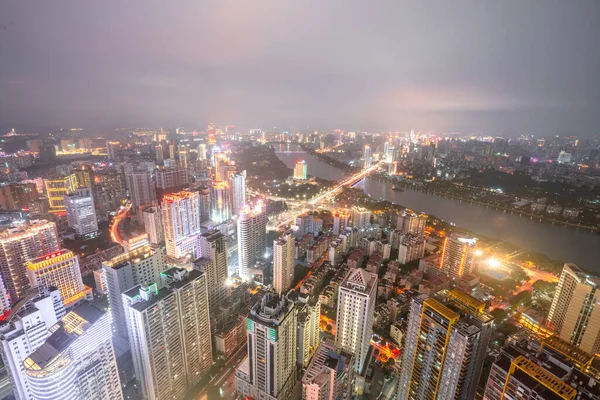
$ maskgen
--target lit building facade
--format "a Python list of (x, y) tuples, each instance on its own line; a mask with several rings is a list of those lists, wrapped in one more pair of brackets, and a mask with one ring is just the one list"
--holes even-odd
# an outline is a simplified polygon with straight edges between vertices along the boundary
[(26, 263), (38, 257), (58, 250), (60, 244), (55, 223), (42, 220), (32, 220), (27, 223), (17, 227), (9, 228), (0, 232), (0, 271), (2, 275), (5, 293), (0, 293), (0, 305), (5, 310), (9, 301), (13, 302), (25, 296), (30, 286)]
[(440, 269), (449, 276), (456, 279), (468, 274), (473, 270), (474, 254), (474, 250), (477, 240), (476, 238), (468, 236), (456, 234), (452, 234), (445, 238), (442, 253), (440, 260)]
[(266, 248), (266, 227), (267, 223), (266, 208), (261, 201), (253, 208), (247, 207), (246, 206), (238, 218), (237, 223), (238, 249), (238, 263), (239, 275), (244, 279), (251, 279), (248, 275), (248, 271), (254, 264), (258, 260), (262, 258)]
[(336, 345), (340, 348), (352, 354), (355, 358), (355, 372), (360, 373), (365, 363), (371, 340), (373, 327), (373, 320), (377, 291), (377, 275), (359, 268), (350, 268), (339, 287), (337, 312)]
[(49, 211), (59, 213), (65, 211), (64, 196), (73, 192), (78, 187), (75, 174), (72, 174), (61, 178), (49, 179), (45, 179), (44, 183), (49, 205)]
[(90, 288), (84, 286), (81, 275), (78, 256), (69, 250), (63, 249), (32, 260), (27, 263), (27, 269), (30, 282), (32, 287), (42, 286), (51, 287), (57, 287), (63, 300), (65, 307), (71, 307), (87, 298), (91, 300), (92, 294)]
[(232, 202), (233, 204), (233, 213), (238, 216), (239, 216), (243, 209), (246, 204), (246, 172), (245, 170), (241, 172), (234, 174), (231, 179)]
[(167, 255), (173, 258), (178, 259), (189, 255), (195, 258), (198, 253), (197, 248), (198, 236), (200, 232), (200, 211), (199, 194), (195, 192), (181, 191), (181, 192), (165, 195), (162, 202), (162, 219), (164, 226), (164, 236), (166, 245)]
[(64, 196), (64, 203), (66, 210), (69, 227), (73, 228), (78, 236), (86, 238), (95, 237), (98, 233), (98, 220), (97, 220), (93, 197), (91, 189), (85, 188), (81, 189), (77, 189), (72, 193)]
[(226, 283), (228, 278), (227, 243), (226, 237), (220, 231), (213, 231), (200, 235), (199, 241), (199, 252), (201, 257), (194, 262), (194, 268), (199, 270), (205, 273), (207, 289), (209, 299), (210, 307), (216, 310), (219, 303), (224, 299)]
[(156, 187), (161, 189), (165, 189), (174, 188), (186, 185), (189, 183), (188, 171), (187, 168), (180, 167), (178, 168), (163, 168), (157, 169), (155, 173), (156, 179)]
[(131, 196), (133, 208), (136, 209), (143, 204), (150, 204), (156, 200), (156, 193), (155, 184), (152, 178), (152, 174), (146, 170), (132, 170), (126, 174), (127, 185)]
[(302, 161), (297, 161), (294, 168), (294, 179), (301, 180), (306, 180), (307, 178), (307, 165), (305, 160), (300, 160)]
[(232, 207), (231, 191), (228, 182), (222, 181), (215, 181), (210, 189), (210, 206), (211, 210), (210, 215), (210, 219), (215, 222), (219, 223), (227, 221), (231, 219), (233, 212)]
[(353, 355), (326, 343), (321, 343), (302, 378), (302, 400), (350, 400), (352, 391), (352, 383), (354, 374), (353, 369)]
[(557, 288), (548, 316), (547, 324), (549, 328), (557, 332), (559, 337), (586, 352), (592, 354), (600, 354), (600, 306), (597, 302), (600, 297), (600, 278), (589, 276), (574, 264), (565, 264)]
[(148, 242), (152, 244), (161, 244), (164, 240), (164, 233), (163, 228), (161, 211), (160, 207), (156, 206), (152, 206), (142, 209), (142, 216), (145, 230), (148, 236)]

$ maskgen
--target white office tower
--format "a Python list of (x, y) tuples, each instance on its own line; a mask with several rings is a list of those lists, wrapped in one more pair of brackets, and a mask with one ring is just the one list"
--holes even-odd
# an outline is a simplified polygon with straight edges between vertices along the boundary
[(194, 268), (204, 272), (206, 276), (207, 289), (209, 301), (211, 309), (217, 309), (219, 303), (225, 298), (225, 288), (228, 276), (228, 266), (227, 243), (226, 238), (219, 230), (201, 234), (199, 240), (200, 258), (194, 261)]
[(296, 328), (297, 310), (294, 303), (285, 297), (267, 293), (258, 303), (254, 305), (247, 319), (247, 347), (248, 355), (237, 368), (236, 375), (236, 389), (244, 396), (266, 400), (282, 400), (289, 399), (296, 382), (295, 376), (296, 368)]
[(333, 231), (334, 235), (339, 235), (344, 233), (346, 229), (349, 225), (350, 215), (346, 210), (338, 210), (333, 213)]
[(64, 249), (32, 260), (27, 263), (27, 269), (30, 282), (32, 287), (42, 286), (53, 287), (57, 287), (59, 291), (64, 304), (67, 308), (71, 307), (85, 299), (91, 300), (93, 296), (91, 288), (84, 286), (82, 279), (79, 263), (78, 256), (69, 250)]
[(165, 270), (164, 253), (160, 247), (155, 248), (149, 245), (145, 246), (119, 255), (108, 261), (102, 263), (106, 285), (108, 292), (108, 298), (112, 315), (114, 332), (121, 337), (127, 338), (128, 334), (124, 308), (121, 294), (137, 285), (149, 285), (155, 282), (160, 282), (160, 273)]
[(427, 220), (425, 216), (407, 212), (403, 212), (402, 214), (398, 216), (397, 221), (396, 229), (401, 231), (406, 234), (420, 235), (424, 234)]
[(162, 219), (164, 226), (164, 235), (167, 255), (175, 259), (182, 258), (188, 256), (196, 259), (197, 253), (197, 242), (200, 231), (200, 209), (199, 196), (198, 192), (180, 191), (182, 192), (164, 195), (162, 203)]
[(350, 268), (339, 288), (337, 314), (336, 345), (342, 349), (354, 355), (356, 361), (354, 366), (355, 372), (360, 373), (364, 365), (369, 348), (373, 327), (373, 319), (377, 290), (377, 275), (359, 268)]
[(211, 220), (217, 223), (221, 223), (229, 220), (232, 216), (232, 210), (231, 191), (228, 182), (222, 181), (214, 181), (213, 185), (210, 189), (210, 205), (211, 209), (210, 216)]
[(146, 170), (132, 170), (126, 174), (127, 185), (130, 193), (134, 209), (143, 204), (150, 204), (156, 200), (156, 194), (155, 185), (152, 179), (152, 174)]
[(259, 201), (253, 209), (246, 205), (238, 218), (237, 225), (238, 247), (238, 261), (239, 275), (244, 279), (251, 279), (248, 275), (248, 269), (254, 266), (255, 262), (263, 257), (266, 247), (266, 227), (267, 223), (266, 208), (263, 203)]
[(49, 290), (43, 286), (32, 290), (30, 294), (14, 306), (10, 315), (0, 323), (0, 348), (2, 359), (7, 371), (11, 384), (14, 396), (19, 400), (32, 399), (23, 363), (26, 358), (43, 344), (49, 334), (49, 330), (58, 320), (64, 316), (65, 312), (58, 290)]
[(600, 294), (600, 278), (588, 275), (574, 264), (565, 264), (556, 291), (548, 316), (547, 325), (563, 340), (590, 354), (600, 353), (600, 305), (597, 300)]
[(164, 242), (164, 237), (161, 211), (160, 207), (154, 206), (143, 208), (142, 213), (143, 221), (145, 230), (148, 236), (149, 243), (154, 244), (158, 244)]
[(98, 233), (98, 224), (95, 209), (93, 195), (90, 188), (79, 188), (72, 193), (64, 196), (64, 202), (66, 210), (68, 223), (69, 227), (73, 228), (78, 236), (86, 238), (96, 237)]
[(163, 273), (162, 279), (167, 285), (159, 290), (156, 284), (136, 286), (122, 295), (125, 307), (133, 361), (137, 381), (141, 388), (144, 398), (152, 400), (165, 399), (181, 399), (187, 391), (196, 385), (212, 365), (212, 355), (208, 299), (206, 289), (205, 275), (201, 271), (193, 270), (189, 272), (182, 269), (172, 268)]
[(371, 212), (367, 209), (360, 207), (356, 206), (351, 209), (352, 217), (353, 227), (363, 229), (369, 227), (370, 225)]
[(237, 173), (232, 176), (231, 181), (232, 198), (233, 206), (233, 211), (235, 215), (239, 216), (244, 207), (246, 203), (246, 172), (245, 170), (240, 173)]
[(354, 360), (352, 355), (329, 344), (325, 343), (321, 343), (318, 348), (307, 369), (302, 379), (302, 400), (349, 400), (352, 392), (353, 368), (352, 364)]
[(442, 253), (440, 260), (440, 269), (446, 274), (452, 278), (459, 278), (469, 273), (473, 270), (474, 252), (477, 239), (471, 236), (462, 235), (454, 233), (445, 238)]
[(202, 143), (201, 142), (198, 146), (197, 151), (197, 158), (200, 160), (206, 160), (207, 156), (207, 151), (206, 144)]
[(83, 400), (96, 399), (118, 400), (123, 399), (118, 371), (112, 343), (110, 314), (88, 303), (83, 303), (67, 314), (56, 324), (50, 328), (50, 334), (46, 341), (23, 362), (32, 400), (68, 400), (79, 399)]
[(0, 269), (6, 294), (0, 292), (0, 306), (7, 311), (9, 302), (14, 302), (26, 295), (30, 286), (26, 265), (27, 261), (58, 250), (60, 244), (55, 223), (43, 220), (33, 220), (28, 223), (3, 230), (0, 234)]
[(294, 273), (295, 251), (295, 238), (290, 230), (274, 241), (273, 246), (273, 284), (275, 292), (279, 294), (284, 294), (291, 288), (293, 281)]

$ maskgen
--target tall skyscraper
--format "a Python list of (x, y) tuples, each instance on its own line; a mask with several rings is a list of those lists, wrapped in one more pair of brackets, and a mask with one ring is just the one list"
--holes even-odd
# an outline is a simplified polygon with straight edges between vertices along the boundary
[(351, 209), (353, 227), (357, 228), (361, 228), (361, 229), (369, 227), (371, 223), (370, 224), (371, 212), (367, 209), (360, 207), (356, 206)]
[(319, 296), (301, 293), (289, 292), (287, 298), (296, 297), (298, 299), (291, 299), (295, 301), (298, 312), (297, 321), (298, 319), (297, 340), (297, 362), (302, 368), (306, 368), (311, 358), (314, 354), (320, 342), (320, 321), (321, 305)]
[(352, 354), (355, 358), (355, 372), (360, 373), (365, 363), (372, 335), (373, 325), (373, 320), (377, 291), (377, 275), (359, 268), (351, 268), (346, 275), (339, 288), (337, 314), (336, 339), (336, 345), (342, 349)]
[(206, 144), (202, 143), (201, 142), (198, 146), (197, 153), (197, 158), (200, 160), (206, 160), (207, 158), (207, 151)]
[(121, 400), (123, 396), (112, 343), (110, 313), (102, 310), (88, 303), (83, 303), (67, 314), (50, 329), (51, 333), (44, 343), (28, 356), (24, 364), (28, 385), (33, 399), (54, 399), (58, 400), (77, 399), (98, 399)]
[(211, 217), (211, 208), (210, 204), (211, 196), (211, 190), (207, 187), (201, 187), (197, 189), (199, 193), (200, 199), (200, 222), (203, 223), (209, 221)]
[(560, 279), (548, 316), (548, 327), (558, 333), (559, 337), (586, 352), (592, 354), (600, 354), (600, 304), (596, 303), (600, 295), (600, 278), (589, 276), (574, 264), (565, 264)]
[(271, 400), (288, 398), (296, 383), (295, 375), (296, 363), (296, 326), (297, 310), (294, 303), (283, 296), (268, 293), (252, 309), (247, 319), (247, 346), (248, 356), (242, 361), (236, 373), (236, 388), (242, 395), (260, 399)]
[(274, 241), (273, 246), (273, 285), (276, 293), (280, 294), (284, 294), (291, 288), (293, 280), (294, 274), (295, 248), (295, 238), (290, 230)]
[(370, 167), (372, 162), (371, 151), (370, 146), (366, 145), (364, 149), (364, 153), (363, 156), (364, 162), (363, 167), (366, 168)]
[(493, 317), (484, 312), (485, 304), (454, 288), (450, 291), (439, 292), (439, 298), (428, 297), (424, 295), (414, 298), (411, 304), (408, 325), (396, 399), (419, 400), (426, 398), (437, 399), (452, 399), (469, 400), (474, 398), (493, 325)]
[(189, 255), (195, 259), (197, 255), (197, 248), (198, 236), (200, 232), (200, 209), (199, 196), (198, 192), (181, 191), (181, 192), (165, 195), (162, 202), (162, 219), (164, 226), (164, 235), (166, 246), (167, 256), (178, 259)]
[(42, 286), (58, 288), (65, 307), (71, 307), (87, 298), (91, 300), (92, 296), (91, 289), (83, 285), (78, 256), (71, 251), (63, 249), (50, 253), (27, 262), (27, 269), (30, 283), (32, 287)]
[(228, 276), (227, 247), (226, 237), (218, 231), (213, 231), (200, 235), (199, 241), (199, 252), (201, 257), (194, 262), (194, 268), (199, 270), (205, 273), (209, 301), (211, 309), (217, 309), (218, 303), (224, 300), (225, 292), (225, 287)]
[(152, 179), (152, 174), (146, 170), (132, 170), (126, 174), (126, 178), (132, 201), (133, 207), (135, 209), (143, 204), (150, 204), (156, 200), (156, 193), (154, 181)]
[(307, 178), (307, 165), (305, 160), (300, 160), (302, 161), (297, 161), (294, 168), (294, 179), (302, 180), (306, 180)]
[(252, 267), (256, 261), (262, 258), (266, 248), (266, 228), (267, 222), (266, 209), (263, 203), (259, 202), (253, 209), (248, 206), (243, 209), (237, 220), (238, 252), (238, 261), (239, 275), (244, 279), (251, 279), (248, 275), (248, 269)]
[(82, 189), (77, 189), (72, 193), (64, 196), (64, 202), (66, 209), (69, 227), (73, 228), (78, 236), (85, 238), (91, 238), (97, 236), (98, 232), (98, 225), (92, 192), (90, 188), (80, 188)]
[(25, 224), (0, 231), (0, 270), (8, 299), (0, 292), (0, 305), (6, 311), (8, 302), (14, 302), (25, 296), (30, 286), (26, 265), (27, 262), (43, 255), (59, 250), (59, 239), (55, 224), (44, 220), (33, 220)]
[(333, 213), (334, 220), (333, 223), (333, 232), (335, 235), (339, 235), (345, 232), (345, 228), (349, 226), (350, 214), (345, 210), (338, 210)]
[(348, 400), (351, 398), (353, 375), (353, 355), (326, 343), (321, 343), (318, 348), (307, 369), (302, 379), (302, 400)]
[(239, 216), (243, 208), (246, 204), (246, 172), (245, 170), (240, 173), (237, 173), (232, 176), (231, 183), (232, 195), (233, 207), (233, 211), (235, 215)]
[(152, 400), (172, 398), (180, 399), (201, 380), (212, 364), (212, 355), (208, 300), (205, 276), (202, 272), (195, 270), (188, 272), (182, 269), (172, 268), (162, 273), (165, 286), (159, 290), (155, 283), (149, 286), (139, 285), (122, 294), (126, 314), (130, 343), (136, 376), (144, 397)]
[(113, 328), (116, 334), (127, 339), (128, 334), (124, 308), (121, 296), (124, 292), (132, 288), (137, 285), (149, 285), (155, 282), (160, 282), (160, 273), (165, 270), (164, 253), (160, 247), (153, 247), (148, 245), (122, 254), (102, 263), (105, 279), (105, 283), (108, 290), (108, 298), (111, 310), (113, 324)]
[(161, 211), (160, 207), (154, 206), (150, 206), (142, 209), (142, 216), (145, 230), (148, 236), (149, 243), (154, 244), (158, 244), (164, 242), (164, 234), (162, 222), (162, 218)]
[(49, 334), (49, 329), (61, 318), (66, 314), (58, 289), (49, 289), (45, 287), (40, 287), (31, 291), (31, 294), (17, 304), (9, 316), (0, 323), (0, 348), (3, 362), (8, 373), (14, 396), (19, 400), (32, 398), (27, 381), (23, 363), (26, 358), (44, 343)]
[(452, 278), (459, 278), (471, 272), (473, 268), (474, 249), (477, 239), (470, 236), (455, 234), (454, 233), (444, 239), (444, 244), (440, 261), (440, 269)]
[(230, 187), (228, 183), (224, 181), (215, 181), (210, 189), (210, 202), (211, 212), (210, 219), (215, 222), (219, 223), (227, 221), (232, 218), (232, 204)]
[(85, 165), (78, 168), (74, 171), (78, 189), (79, 188), (88, 188), (93, 190), (95, 186), (95, 182), (94, 171), (91, 166), (85, 166)]
[(180, 167), (178, 168), (170, 168), (162, 167), (164, 168), (157, 169), (155, 173), (156, 181), (156, 187), (162, 189), (167, 189), (181, 187), (188, 185), (189, 181), (188, 171), (187, 168)]

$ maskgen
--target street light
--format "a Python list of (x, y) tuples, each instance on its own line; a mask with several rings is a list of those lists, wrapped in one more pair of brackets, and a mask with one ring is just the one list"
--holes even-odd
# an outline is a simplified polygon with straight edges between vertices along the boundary
[(500, 266), (501, 264), (499, 260), (498, 260), (493, 257), (491, 257), (487, 262), (490, 267), (495, 268)]

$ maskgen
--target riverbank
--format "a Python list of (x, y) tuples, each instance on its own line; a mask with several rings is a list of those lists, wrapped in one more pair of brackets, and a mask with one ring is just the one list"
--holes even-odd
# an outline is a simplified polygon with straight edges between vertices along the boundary
[(421, 186), (422, 185), (411, 184), (405, 181), (400, 181), (395, 179), (385, 178), (378, 176), (374, 176), (370, 178), (375, 179), (387, 183), (393, 184), (395, 187), (406, 188), (424, 193), (443, 197), (455, 200), (467, 202), (473, 204), (492, 208), (499, 211), (506, 211), (523, 216), (527, 216), (540, 222), (549, 222), (551, 223), (574, 228), (588, 230), (596, 233), (600, 232), (599, 228), (595, 226), (588, 226), (557, 219), (544, 215), (529, 212), (521, 208), (516, 208), (504, 206), (496, 202), (489, 202), (478, 200), (463, 196), (459, 196), (447, 193), (442, 191), (438, 191)]
[(330, 165), (335, 168), (339, 169), (343, 171), (347, 174), (351, 174), (359, 172), (360, 168), (354, 167), (330, 157), (325, 153), (319, 153), (314, 149), (304, 144), (298, 144), (303, 151), (321, 161)]

